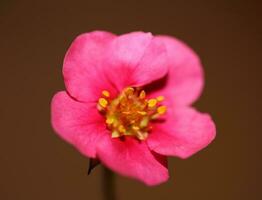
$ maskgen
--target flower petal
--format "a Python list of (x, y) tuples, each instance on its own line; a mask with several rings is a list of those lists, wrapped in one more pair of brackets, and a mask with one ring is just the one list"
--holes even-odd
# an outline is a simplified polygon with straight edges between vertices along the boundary
[(114, 171), (122, 175), (137, 179), (143, 182), (148, 185), (156, 185), (166, 181), (169, 177), (167, 168), (166, 166), (167, 162), (165, 157), (158, 155), (154, 155), (148, 148), (145, 142), (140, 142), (133, 138), (126, 137), (124, 141), (118, 138), (114, 139), (109, 138), (102, 143), (100, 143), (97, 152), (98, 152), (98, 156), (102, 163)]
[(147, 141), (149, 148), (154, 151), (160, 154), (164, 155), (168, 155), (177, 156), (182, 158), (186, 158), (190, 156), (200, 150), (204, 148), (214, 139), (216, 134), (216, 130), (215, 125), (211, 118), (208, 114), (203, 114), (198, 112), (194, 109), (190, 108), (176, 108), (174, 112), (168, 112), (167, 114), (165, 123), (157, 124), (154, 128)]
[(86, 33), (79, 36), (75, 39), (68, 50), (64, 59), (63, 70), (64, 79), (67, 90), (70, 94), (72, 96), (78, 100), (88, 102), (93, 101), (97, 101), (101, 94), (101, 90), (107, 90), (112, 93), (115, 91), (112, 85), (107, 79), (103, 72), (101, 64), (106, 48), (108, 44), (115, 36), (111, 33), (100, 31), (93, 31), (95, 32)]
[(52, 125), (55, 130), (59, 136), (76, 147), (80, 152), (89, 157), (96, 158), (96, 147), (99, 142), (104, 135), (109, 134), (106, 129), (103, 117), (99, 114), (96, 108), (96, 104), (92, 103), (81, 103), (72, 99), (65, 91), (58, 92), (53, 98), (51, 105), (51, 119)]
[(189, 105), (193, 103), (200, 95), (204, 84), (204, 80), (202, 66), (200, 61), (196, 53), (189, 47), (185, 44), (179, 40), (175, 38), (167, 36), (157, 36), (156, 38), (164, 43), (165, 43), (167, 50), (169, 71), (165, 81), (164, 87), (163, 87), (153, 95), (165, 95), (167, 99), (169, 99), (173, 104), (178, 105)]
[(122, 35), (112, 40), (105, 56), (104, 65), (104, 69), (108, 77), (120, 92), (124, 88), (128, 86), (141, 86), (147, 84), (164, 76), (168, 72), (166, 48), (162, 41), (157, 40), (153, 37), (151, 33), (135, 32)]

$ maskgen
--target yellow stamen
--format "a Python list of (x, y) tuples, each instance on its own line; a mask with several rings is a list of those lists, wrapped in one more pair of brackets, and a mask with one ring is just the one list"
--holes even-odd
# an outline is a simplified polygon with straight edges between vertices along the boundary
[(138, 131), (140, 128), (137, 126), (132, 126), (132, 129), (136, 131)]
[(153, 106), (154, 108), (157, 103), (157, 100), (155, 99), (149, 99), (148, 102), (148, 107), (152, 108)]
[(152, 115), (151, 118), (153, 120), (157, 119), (158, 117), (159, 119), (160, 114), (158, 113), (156, 113)]
[(134, 92), (134, 88), (130, 87), (128, 87), (127, 89), (126, 87), (125, 94), (128, 95), (132, 95)]
[(139, 138), (137, 139), (144, 140), (148, 137), (148, 133), (146, 132), (142, 132), (138, 131), (136, 136)]
[(140, 88), (136, 88), (128, 87), (121, 92), (116, 98), (111, 98), (111, 94), (107, 90), (103, 90), (101, 96), (98, 101), (97, 105), (97, 109), (105, 116), (105, 122), (107, 126), (108, 130), (111, 130), (112, 138), (127, 137), (132, 136), (139, 140), (145, 140), (150, 133), (151, 129), (151, 121), (156, 119), (166, 112), (167, 108), (159, 103), (164, 100), (164, 96), (159, 96), (155, 98), (150, 99), (146, 99), (146, 92)]
[(146, 115), (148, 113), (144, 111), (138, 111), (136, 112), (142, 115)]
[(157, 108), (157, 113), (162, 114), (163, 114), (167, 111), (167, 107), (165, 106), (161, 106)]
[(133, 136), (134, 135), (133, 132), (127, 131), (122, 134), (128, 136)]
[(108, 97), (110, 97), (110, 93), (106, 90), (103, 90), (102, 92), (103, 96)]
[(118, 128), (119, 132), (124, 133), (126, 130), (123, 125), (120, 125)]
[(110, 137), (115, 138), (120, 137), (120, 133), (117, 131), (113, 131), (112, 134), (112, 136)]
[(112, 117), (110, 117), (106, 119), (106, 123), (109, 124), (109, 125), (114, 123), (114, 118)]
[(143, 89), (140, 93), (139, 97), (140, 99), (144, 99), (146, 96), (146, 94), (144, 90)]
[(158, 102), (162, 102), (164, 100), (164, 96), (159, 96), (156, 98)]
[(135, 120), (131, 120), (130, 123), (133, 124), (137, 121)]
[(108, 105), (108, 101), (104, 98), (99, 98), (99, 105), (100, 105), (104, 108)]
[(139, 125), (141, 128), (147, 127), (149, 120), (147, 117), (144, 117), (141, 121)]

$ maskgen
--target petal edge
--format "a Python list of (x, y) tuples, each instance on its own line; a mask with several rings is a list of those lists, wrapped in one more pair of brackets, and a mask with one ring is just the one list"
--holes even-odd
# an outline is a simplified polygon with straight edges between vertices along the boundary
[(177, 156), (184, 159), (189, 157), (204, 148), (212, 142), (216, 135), (216, 130), (215, 125), (210, 116), (211, 115), (200, 113), (192, 108), (181, 108), (176, 110), (172, 113), (168, 114), (166, 123), (161, 124), (156, 126), (154, 131), (149, 137), (147, 141), (149, 148), (154, 151), (160, 154), (170, 156)]

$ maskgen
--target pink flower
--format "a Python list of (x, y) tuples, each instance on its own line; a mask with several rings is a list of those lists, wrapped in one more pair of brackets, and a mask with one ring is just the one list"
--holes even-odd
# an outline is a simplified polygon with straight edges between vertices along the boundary
[(203, 72), (198, 56), (186, 45), (177, 39), (166, 36), (154, 36), (150, 33), (134, 32), (118, 36), (102, 31), (95, 31), (78, 36), (68, 50), (64, 59), (63, 72), (66, 90), (57, 93), (53, 98), (51, 108), (51, 119), (53, 127), (59, 136), (74, 146), (85, 156), (98, 159), (106, 166), (119, 174), (137, 179), (148, 185), (156, 185), (166, 181), (169, 177), (166, 156), (176, 156), (182, 158), (187, 158), (207, 146), (215, 137), (215, 126), (210, 116), (199, 112), (190, 106), (199, 96), (203, 87)]

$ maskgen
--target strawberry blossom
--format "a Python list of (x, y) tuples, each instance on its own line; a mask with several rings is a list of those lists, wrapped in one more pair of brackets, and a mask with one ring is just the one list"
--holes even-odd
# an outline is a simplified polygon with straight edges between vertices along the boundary
[(176, 156), (182, 158), (187, 158), (207, 146), (215, 137), (215, 126), (210, 116), (199, 112), (190, 106), (199, 96), (202, 90), (204, 81), (202, 67), (198, 56), (187, 45), (175, 38), (167, 36), (154, 36), (150, 33), (134, 32), (118, 36), (104, 31), (96, 31), (79, 35), (73, 42), (66, 54), (63, 66), (63, 73), (66, 89), (55, 94), (51, 104), (51, 118), (52, 124), (57, 134), (75, 147), (84, 155), (90, 158), (99, 159), (105, 166), (122, 175), (137, 179), (148, 185), (156, 185), (166, 181), (169, 177), (167, 165), (167, 156)]

